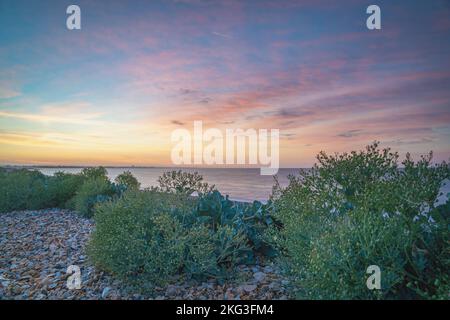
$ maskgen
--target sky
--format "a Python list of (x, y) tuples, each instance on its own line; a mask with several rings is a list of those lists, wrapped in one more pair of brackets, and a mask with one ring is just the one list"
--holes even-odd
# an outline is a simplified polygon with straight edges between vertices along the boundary
[[(305, 167), (313, 164), (317, 153), (322, 150), (330, 153), (357, 150), (375, 140), (402, 153), (409, 152), (415, 157), (433, 150), (436, 161), (449, 160), (450, 153), (450, 1), (379, 0), (229, 1), (176, 0), (172, 1), (0, 0), (0, 164), (80, 165), (128, 165), (171, 166), (171, 133), (178, 128), (193, 130), (193, 121), (202, 120), (204, 128), (280, 129), (280, 163), (282, 167)], [(71, 3), (81, 7), (81, 30), (68, 30), (66, 9)], [(381, 8), (381, 30), (368, 30), (366, 7), (375, 3)]]

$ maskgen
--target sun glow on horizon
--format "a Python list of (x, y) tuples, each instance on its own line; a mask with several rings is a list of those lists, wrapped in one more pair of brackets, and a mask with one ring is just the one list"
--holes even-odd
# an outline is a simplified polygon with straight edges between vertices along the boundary
[[(321, 2), (299, 1), (256, 2), (216, 1), (209, 3), (166, 1), (138, 2), (133, 6), (115, 0), (104, 4), (79, 0), (84, 22), (81, 30), (66, 30), (64, 23), (66, 2), (42, 1), (37, 2), (3, 0), (0, 14), (0, 164), (64, 165), (171, 166), (171, 132), (180, 128), (192, 130), (194, 121), (200, 120), (209, 128), (228, 129), (280, 129), (280, 167), (310, 167), (315, 161), (315, 155), (323, 150), (329, 153), (357, 150), (376, 140), (403, 153), (409, 151), (416, 157), (433, 149), (436, 161), (448, 160), (450, 156), (450, 51), (448, 19), (450, 8), (444, 0), (431, 3), (412, 1), (403, 9), (388, 1), (379, 1), (379, 7), (390, 14), (383, 17), (382, 30), (369, 31), (365, 26), (366, 13), (360, 5), (331, 0), (326, 7)], [(420, 26), (410, 22), (420, 20)]]

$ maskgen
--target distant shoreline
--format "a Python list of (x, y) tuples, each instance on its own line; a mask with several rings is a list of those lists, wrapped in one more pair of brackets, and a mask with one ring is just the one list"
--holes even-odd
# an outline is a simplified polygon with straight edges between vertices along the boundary
[[(193, 169), (250, 169), (259, 170), (259, 167), (181, 167), (159, 166), (105, 166), (101, 166), (105, 168), (128, 169), (170, 169), (174, 170)], [(0, 165), (0, 167), (7, 168), (47, 168), (51, 169), (58, 168), (73, 168), (80, 169), (94, 167), (99, 167), (96, 165), (88, 165), (84, 166), (76, 165)], [(307, 169), (309, 168), (293, 167), (281, 167), (278, 169), (294, 169), (292, 170), (301, 169)]]

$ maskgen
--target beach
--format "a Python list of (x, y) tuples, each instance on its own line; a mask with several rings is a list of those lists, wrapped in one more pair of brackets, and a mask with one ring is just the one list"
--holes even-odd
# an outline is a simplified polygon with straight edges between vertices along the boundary
[[(24, 300), (28, 299), (39, 300), (71, 299), (89, 300), (106, 299), (110, 300), (187, 299), (207, 300), (212, 299), (238, 300), (259, 299), (263, 300), (288, 298), (287, 289), (288, 281), (281, 276), (277, 267), (271, 263), (251, 266), (240, 266), (237, 278), (233, 281), (219, 283), (214, 279), (204, 282), (175, 278), (166, 286), (158, 287), (150, 294), (143, 293), (137, 288), (127, 284), (107, 273), (96, 269), (89, 261), (85, 252), (85, 246), (95, 225), (93, 219), (86, 219), (71, 211), (56, 209), (14, 212), (0, 215), (0, 242), (1, 246), (0, 257), (0, 299)], [(71, 265), (79, 266), (81, 273), (81, 289), (71, 289), (67, 287), (68, 274), (66, 269)]]

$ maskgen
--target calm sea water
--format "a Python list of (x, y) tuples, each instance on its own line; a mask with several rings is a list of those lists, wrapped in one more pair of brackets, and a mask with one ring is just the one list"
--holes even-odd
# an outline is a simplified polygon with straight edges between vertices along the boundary
[[(259, 169), (244, 169), (226, 168), (222, 169), (204, 168), (193, 169), (183, 168), (182, 171), (193, 172), (197, 171), (203, 176), (205, 181), (216, 186), (217, 189), (223, 194), (228, 194), (231, 199), (241, 201), (254, 201), (252, 200), (266, 201), (272, 192), (272, 188), (274, 184), (274, 178), (271, 176), (262, 176)], [(109, 177), (112, 180), (121, 173), (128, 170), (137, 178), (143, 187), (158, 186), (157, 180), (165, 171), (177, 170), (173, 168), (119, 168), (107, 168)], [(291, 174), (297, 174), (300, 169), (280, 169), (277, 175), (280, 186), (286, 186), (288, 183), (287, 175)], [(62, 171), (72, 173), (79, 173), (83, 168), (38, 168), (37, 169), (48, 175), (52, 175), (58, 171)], [(446, 185), (441, 188), (442, 193), (438, 198), (438, 204), (444, 203), (447, 199), (446, 195), (450, 192), (450, 181), (446, 181)]]
[[(262, 201), (267, 200), (272, 191), (275, 179), (271, 176), (262, 176), (259, 169), (243, 169), (231, 168), (217, 169), (209, 168), (187, 169), (181, 170), (191, 172), (197, 171), (203, 176), (205, 181), (216, 186), (217, 189), (223, 194), (228, 194), (232, 200), (249, 201), (257, 200)], [(157, 179), (166, 171), (176, 170), (173, 168), (107, 168), (109, 177), (113, 179), (119, 174), (128, 170), (137, 178), (143, 187), (158, 186)], [(287, 177), (290, 174), (294, 174), (298, 173), (298, 169), (280, 169), (277, 175), (279, 181), (282, 186), (286, 186), (288, 182)], [(81, 171), (81, 168), (36, 168), (45, 174), (52, 175), (58, 171), (62, 171), (72, 173), (77, 173)]]

